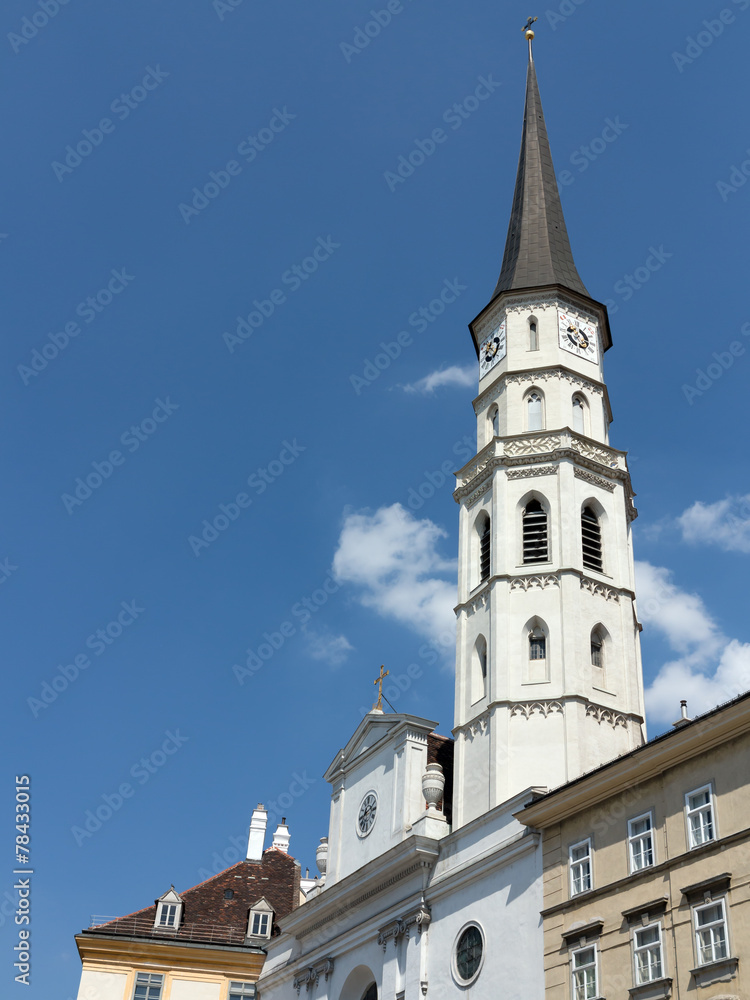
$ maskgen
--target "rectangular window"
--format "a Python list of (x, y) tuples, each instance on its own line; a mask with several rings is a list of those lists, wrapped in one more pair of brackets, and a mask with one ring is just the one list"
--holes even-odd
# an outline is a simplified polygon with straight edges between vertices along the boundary
[(705, 965), (728, 957), (728, 942), (725, 903), (723, 899), (716, 902), (695, 908), (694, 912), (697, 956), (699, 965)]
[(176, 925), (177, 904), (161, 904), (161, 908), (159, 920), (159, 927), (175, 927)]
[(711, 785), (709, 784), (686, 795), (686, 812), (689, 842), (689, 847), (693, 848), (716, 839), (713, 800)]
[(152, 974), (140, 972), (136, 974), (135, 987), (133, 996), (134, 1000), (161, 1000), (164, 976), (160, 974)]
[(589, 890), (593, 888), (591, 857), (591, 841), (587, 840), (571, 847), (569, 852), (571, 895), (576, 895)]
[(268, 913), (255, 913), (252, 915), (251, 934), (255, 936), (267, 936), (270, 916)]
[(596, 949), (594, 945), (572, 953), (572, 974), (573, 996), (574, 1000), (594, 1000), (598, 995), (596, 956)]
[(248, 1000), (248, 998), (255, 998), (256, 994), (256, 984), (240, 982), (230, 982), (228, 1000)]
[(653, 828), (651, 812), (628, 821), (628, 836), (630, 867), (632, 873), (654, 865)]
[(635, 930), (634, 937), (635, 977), (636, 985), (645, 984), (661, 978), (663, 974), (663, 969), (661, 934), (661, 929), (659, 923), (647, 927)]

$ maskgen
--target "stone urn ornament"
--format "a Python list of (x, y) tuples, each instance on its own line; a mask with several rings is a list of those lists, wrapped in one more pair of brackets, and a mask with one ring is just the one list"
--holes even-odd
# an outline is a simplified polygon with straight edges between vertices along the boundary
[(316, 863), (322, 878), (325, 878), (327, 868), (328, 852), (328, 837), (321, 837), (319, 845), (316, 850)]
[(437, 805), (443, 801), (445, 784), (446, 779), (440, 764), (436, 763), (429, 763), (422, 777), (422, 787), (423, 795), (426, 801), (428, 811), (442, 812)]

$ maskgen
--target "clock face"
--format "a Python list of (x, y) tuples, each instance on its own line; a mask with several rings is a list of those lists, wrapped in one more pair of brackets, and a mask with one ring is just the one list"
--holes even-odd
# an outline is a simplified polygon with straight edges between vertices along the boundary
[(487, 374), (494, 366), (506, 356), (506, 325), (504, 319), (485, 340), (480, 347), (479, 356), (480, 378)]
[(363, 799), (359, 810), (358, 819), (358, 828), (359, 832), (362, 836), (366, 836), (371, 830), (375, 823), (377, 812), (377, 797), (373, 792), (369, 792)]
[(559, 311), (559, 344), (561, 348), (594, 363), (598, 362), (598, 332), (595, 324), (582, 320), (568, 313)]

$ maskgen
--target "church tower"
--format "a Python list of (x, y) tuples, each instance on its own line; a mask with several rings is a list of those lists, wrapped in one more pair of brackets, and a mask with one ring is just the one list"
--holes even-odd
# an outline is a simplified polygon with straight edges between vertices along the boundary
[(610, 407), (601, 358), (612, 343), (606, 307), (590, 296), (575, 267), (561, 206), (531, 50), (532, 31), (528, 31), (529, 53), (523, 132), (513, 203), (500, 276), (491, 300), (469, 326), (479, 361), (479, 391), (474, 403), (477, 425), (477, 455), (458, 472), (455, 498), (460, 507), (455, 728), (456, 741), (454, 827), (463, 825), (529, 786), (555, 787), (642, 743), (646, 737), (631, 532), (635, 511), (626, 454), (609, 446)]

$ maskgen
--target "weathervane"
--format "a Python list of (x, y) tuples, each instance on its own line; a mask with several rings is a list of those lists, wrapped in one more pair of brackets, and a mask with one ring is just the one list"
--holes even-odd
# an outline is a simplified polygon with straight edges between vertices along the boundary
[(389, 675), (389, 671), (384, 671), (384, 665), (381, 665), (379, 677), (375, 679), (373, 683), (378, 685), (378, 698), (377, 703), (373, 706), (373, 710), (382, 711), (382, 687), (385, 677)]
[(535, 36), (535, 33), (531, 27), (538, 19), (538, 17), (529, 17), (526, 24), (522, 29), (529, 44), (529, 58), (532, 59), (532, 41)]

